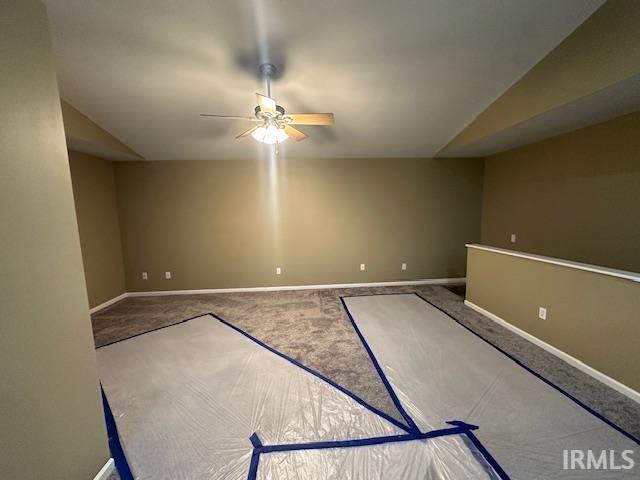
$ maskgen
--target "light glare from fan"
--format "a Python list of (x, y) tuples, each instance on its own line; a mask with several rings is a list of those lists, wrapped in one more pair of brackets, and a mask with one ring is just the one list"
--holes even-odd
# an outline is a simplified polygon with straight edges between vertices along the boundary
[(260, 142), (267, 144), (281, 143), (282, 142), (289, 138), (282, 128), (278, 128), (277, 126), (273, 125), (266, 126), (268, 127), (261, 126), (255, 129), (251, 134), (254, 139)]

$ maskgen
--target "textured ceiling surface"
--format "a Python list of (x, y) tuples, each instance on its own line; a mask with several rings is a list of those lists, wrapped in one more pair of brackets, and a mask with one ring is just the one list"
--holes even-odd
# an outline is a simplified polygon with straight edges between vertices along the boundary
[(244, 122), (200, 118), (198, 114), (252, 115), (256, 93), (264, 90), (256, 70), (260, 62), (270, 61), (280, 69), (271, 94), (289, 112), (335, 112), (335, 127), (301, 127), (311, 138), (299, 143), (288, 140), (282, 147), (287, 156), (301, 158), (361, 157), (428, 157), (433, 155), (601, 5), (602, 0), (391, 0), (251, 0), (135, 0), (45, 0), (49, 13), (62, 97), (147, 159), (253, 159), (261, 148), (250, 138), (235, 141), (234, 136), (250, 127)]

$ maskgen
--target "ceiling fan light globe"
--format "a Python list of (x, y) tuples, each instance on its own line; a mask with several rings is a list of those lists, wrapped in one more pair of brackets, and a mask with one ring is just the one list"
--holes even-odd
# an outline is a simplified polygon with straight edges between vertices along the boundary
[(273, 125), (270, 125), (266, 127), (262, 126), (255, 129), (251, 134), (254, 139), (262, 143), (269, 144), (281, 143), (290, 137), (284, 132), (284, 130)]

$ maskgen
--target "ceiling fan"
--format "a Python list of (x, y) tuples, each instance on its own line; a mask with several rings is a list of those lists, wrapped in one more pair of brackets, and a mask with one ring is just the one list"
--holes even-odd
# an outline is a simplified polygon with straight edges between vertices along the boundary
[(203, 114), (199, 116), (235, 120), (244, 120), (258, 123), (256, 125), (237, 136), (236, 139), (243, 138), (250, 136), (262, 143), (277, 145), (290, 138), (300, 142), (309, 136), (291, 125), (317, 125), (321, 126), (334, 125), (334, 113), (300, 113), (288, 114), (282, 106), (278, 105), (271, 95), (271, 80), (276, 71), (276, 67), (268, 63), (260, 65), (260, 71), (265, 80), (266, 86), (266, 95), (256, 93), (258, 105), (254, 108), (254, 116), (231, 116), (211, 114)]

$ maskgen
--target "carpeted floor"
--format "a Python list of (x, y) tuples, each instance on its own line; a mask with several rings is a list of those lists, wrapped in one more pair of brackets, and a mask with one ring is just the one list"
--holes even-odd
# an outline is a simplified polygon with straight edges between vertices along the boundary
[(92, 320), (96, 347), (185, 319), (210, 312), (215, 313), (261, 340), (330, 378), (390, 415), (401, 419), (344, 312), (340, 299), (342, 295), (416, 292), (429, 300), (493, 343), (497, 345), (627, 431), (636, 436), (640, 436), (640, 405), (597, 381), (549, 353), (465, 306), (462, 297), (442, 286), (399, 286), (365, 288), (234, 293), (140, 297), (131, 297), (93, 315)]

